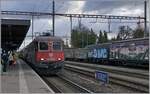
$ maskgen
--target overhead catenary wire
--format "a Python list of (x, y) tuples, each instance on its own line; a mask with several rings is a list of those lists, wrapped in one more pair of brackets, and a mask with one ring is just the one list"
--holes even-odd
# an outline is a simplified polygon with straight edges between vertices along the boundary
[[(56, 16), (59, 16), (70, 17), (70, 16), (74, 18), (80, 18), (78, 17), (83, 18), (94, 18), (109, 19), (116, 19), (129, 20), (133, 20), (144, 19), (146, 18), (142, 17), (137, 16), (139, 17), (127, 16), (123, 16), (109, 15), (101, 15), (87, 14), (69, 14), (55, 13)], [(54, 15), (52, 13), (40, 12), (32, 12), (18, 11), (1, 11), (1, 14), (4, 15), (21, 15), (32, 16), (30, 15), (37, 16), (41, 16), (48, 15), (46, 16), (50, 15)]]
[[(46, 11), (50, 8), (51, 4), (52, 5), (51, 1), (50, 4), (49, 4), (44, 8), (41, 10)], [(41, 31), (39, 32), (44, 32), (42, 31), (43, 29), (47, 24), (47, 23), (43, 23), (43, 24), (39, 30)], [(40, 0), (42, 1), (44, 0)]]
[[(128, 20), (132, 20), (145, 19), (144, 17), (137, 17), (123, 16), (108, 15), (97, 15), (83, 14), (60, 14), (59, 13), (55, 14), (55, 15), (67, 17), (73, 17), (88, 18), (94, 18), (109, 19), (117, 19)], [(53, 15), (51, 13), (47, 13), (33, 12), (25, 12), (27, 13), (23, 12), (20, 12), (18, 11), (15, 13), (11, 11), (2, 11), (2, 14), (7, 14), (7, 13), (11, 15), (11, 14), (14, 15), (31, 15), (36, 16), (49, 15)]]

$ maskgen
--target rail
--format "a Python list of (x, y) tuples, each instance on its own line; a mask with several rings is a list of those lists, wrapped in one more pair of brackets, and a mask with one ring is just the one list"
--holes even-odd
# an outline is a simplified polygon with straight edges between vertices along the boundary
[[(140, 92), (149, 92), (149, 87), (148, 80), (144, 79), (143, 79), (132, 77), (132, 75), (128, 76), (115, 74), (113, 73), (109, 73), (110, 78), (110, 82), (114, 84), (116, 84), (126, 87), (131, 88)], [(79, 66), (67, 65), (65, 63), (65, 69), (80, 73), (91, 77), (95, 77), (94, 74), (94, 72), (97, 70), (92, 69), (85, 67), (87, 68)]]

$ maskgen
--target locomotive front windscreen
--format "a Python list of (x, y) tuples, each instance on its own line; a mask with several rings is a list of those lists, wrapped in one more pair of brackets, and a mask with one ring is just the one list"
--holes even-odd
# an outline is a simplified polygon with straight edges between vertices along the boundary
[(48, 50), (48, 43), (46, 42), (40, 42), (39, 45), (39, 49), (42, 50)]
[(62, 46), (61, 48), (61, 42), (53, 42), (53, 50), (61, 50)]

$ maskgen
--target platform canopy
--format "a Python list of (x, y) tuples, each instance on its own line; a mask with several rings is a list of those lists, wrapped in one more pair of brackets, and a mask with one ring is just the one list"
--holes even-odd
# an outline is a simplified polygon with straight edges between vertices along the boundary
[(30, 20), (26, 20), (10, 19), (2, 19), (1, 22), (1, 43), (2, 49), (9, 50), (17, 50), (21, 45), (29, 29), (30, 25)]

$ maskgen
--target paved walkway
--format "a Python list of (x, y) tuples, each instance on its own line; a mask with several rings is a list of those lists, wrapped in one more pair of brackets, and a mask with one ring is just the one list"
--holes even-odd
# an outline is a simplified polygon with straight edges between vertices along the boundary
[(54, 93), (40, 77), (27, 65), (24, 61), (19, 59), (18, 61), (17, 59), (17, 63), (16, 66), (9, 66), (7, 72), (6, 72), (2, 74), (1, 73), (0, 80), (0, 93)]

